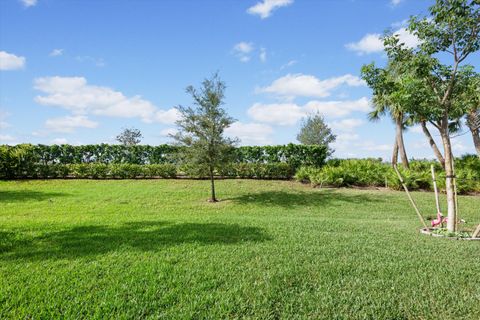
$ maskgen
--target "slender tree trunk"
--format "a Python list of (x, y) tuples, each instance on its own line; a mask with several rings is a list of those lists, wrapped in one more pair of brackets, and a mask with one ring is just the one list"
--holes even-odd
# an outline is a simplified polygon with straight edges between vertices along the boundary
[(445, 160), (437, 146), (435, 142), (428, 129), (425, 121), (422, 121), (421, 124), (422, 129), (427, 138), (428, 141), (435, 155), (442, 166), (445, 170)]
[(214, 175), (214, 171), (212, 167), (210, 167), (209, 170), (211, 185), (211, 197), (209, 201), (212, 202), (217, 202), (216, 196), (215, 193)]
[(446, 184), (447, 202), (447, 217), (448, 215), (447, 228), (449, 232), (455, 232), (456, 226), (456, 221), (457, 217), (456, 215), (454, 184), (453, 186), (454, 177), (453, 164), (454, 160), (453, 155), (451, 148), (451, 143), (449, 135), (448, 126), (448, 119), (445, 117), (442, 122), (441, 130), (440, 131), (443, 144), (444, 148), (445, 162)]
[(392, 166), (393, 166), (397, 165), (398, 161), (398, 144), (397, 139), (395, 136), (395, 140), (393, 148), (392, 159)]
[(396, 140), (397, 142), (400, 155), (404, 168), (409, 168), (409, 164), (408, 159), (405, 148), (403, 137), (403, 116), (399, 117), (399, 118), (395, 119), (396, 127)]

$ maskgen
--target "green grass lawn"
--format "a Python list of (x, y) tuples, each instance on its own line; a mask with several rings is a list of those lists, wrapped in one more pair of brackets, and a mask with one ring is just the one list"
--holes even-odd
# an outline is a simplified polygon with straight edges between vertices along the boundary
[[(439, 239), (418, 234), (419, 223), (404, 193), (389, 191), (316, 189), (293, 182), (239, 180), (217, 181), (220, 203), (207, 203), (209, 182), (186, 180), (123, 180), (119, 181), (59, 180), (42, 181), (0, 182), (0, 318), (184, 318), (250, 318), (273, 319), (282, 318), (369, 319), (480, 319), (480, 242)], [(472, 225), (480, 220), (480, 197), (460, 197), (460, 213)], [(433, 194), (429, 193), (413, 193), (422, 211), (431, 215), (435, 214)]]

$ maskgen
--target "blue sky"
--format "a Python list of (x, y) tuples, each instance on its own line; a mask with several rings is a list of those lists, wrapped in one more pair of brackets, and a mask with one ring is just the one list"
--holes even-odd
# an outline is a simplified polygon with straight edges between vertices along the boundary
[[(377, 36), (387, 29), (398, 32), (407, 44), (415, 45), (416, 39), (401, 29), (406, 18), (414, 14), (425, 14), (432, 1), (406, 0), (208, 0), (198, 1), (176, 0), (100, 0), (71, 1), (67, 0), (1, 0), (0, 8), (0, 143), (113, 143), (122, 127), (137, 127), (143, 132), (145, 144), (169, 143), (168, 133), (175, 131), (176, 105), (187, 105), (192, 101), (185, 91), (187, 85), (197, 85), (217, 70), (227, 85), (226, 109), (238, 122), (228, 129), (228, 134), (240, 137), (243, 145), (295, 143), (301, 117), (310, 112), (321, 111), (338, 137), (335, 146), (337, 157), (389, 157), (394, 136), (393, 127), (388, 118), (375, 124), (366, 120), (371, 92), (358, 77), (362, 64), (375, 61), (383, 65), (385, 58)], [(407, 152), (412, 157), (433, 157), (425, 139), (417, 127), (406, 134)], [(470, 135), (454, 138), (454, 149), (457, 154), (474, 153)], [(478, 66), (480, 62), (477, 54), (467, 62)]]

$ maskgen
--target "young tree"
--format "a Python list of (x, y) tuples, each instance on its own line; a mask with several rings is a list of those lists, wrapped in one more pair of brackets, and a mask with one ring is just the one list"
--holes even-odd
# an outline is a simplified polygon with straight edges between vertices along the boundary
[(179, 132), (171, 137), (175, 139), (177, 143), (185, 147), (184, 152), (185, 160), (194, 165), (207, 170), (211, 183), (211, 195), (210, 202), (216, 202), (214, 174), (216, 170), (221, 168), (230, 161), (233, 148), (237, 142), (237, 139), (231, 139), (224, 136), (224, 130), (230, 126), (235, 120), (229, 116), (223, 108), (224, 103), (225, 83), (219, 78), (218, 74), (214, 74), (210, 79), (205, 79), (198, 90), (191, 86), (187, 87), (186, 92), (192, 96), (193, 100), (193, 107), (178, 106), (177, 108), (181, 115), (181, 119), (177, 121)]
[(136, 145), (140, 143), (143, 137), (139, 129), (131, 128), (123, 128), (123, 130), (116, 138), (117, 141), (126, 146), (131, 146)]
[(302, 144), (309, 145), (318, 145), (325, 146), (327, 149), (328, 156), (333, 154), (334, 150), (329, 145), (336, 140), (336, 136), (332, 132), (325, 122), (323, 117), (319, 113), (315, 113), (307, 116), (306, 118), (302, 119), (301, 129), (297, 136), (297, 140)]
[[(430, 8), (430, 17), (421, 18), (413, 17), (409, 23), (408, 30), (417, 36), (420, 41), (419, 48), (414, 51), (406, 49), (398, 40), (397, 36), (387, 37), (385, 41), (387, 54), (391, 60), (401, 61), (402, 73), (401, 79), (402, 87), (396, 99), (404, 102), (408, 112), (419, 118), (425, 119), (438, 129), (441, 137), (444, 151), (448, 218), (447, 229), (452, 232), (456, 230), (457, 217), (456, 202), (454, 187), (454, 160), (450, 135), (452, 126), (467, 113), (466, 106), (460, 103), (456, 103), (462, 95), (464, 88), (457, 80), (467, 76), (470, 71), (470, 67), (461, 67), (460, 64), (471, 54), (480, 48), (480, 4), (478, 0), (437, 0), (435, 5)], [(451, 64), (442, 64), (438, 57), (439, 53), (451, 54), (452, 60)]]

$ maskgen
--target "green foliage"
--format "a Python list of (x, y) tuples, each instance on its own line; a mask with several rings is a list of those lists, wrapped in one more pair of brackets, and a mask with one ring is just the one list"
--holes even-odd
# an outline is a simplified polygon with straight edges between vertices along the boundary
[(302, 144), (307, 145), (317, 145), (324, 146), (327, 151), (327, 155), (330, 156), (334, 151), (330, 146), (331, 143), (335, 142), (336, 136), (332, 132), (330, 128), (326, 124), (322, 115), (318, 113), (307, 116), (304, 120), (302, 120), (300, 131), (297, 136), (297, 140)]
[(138, 145), (143, 137), (140, 130), (139, 129), (131, 128), (124, 128), (120, 134), (116, 137), (116, 140), (123, 145), (131, 146), (136, 145)]
[(218, 174), (225, 177), (242, 178), (271, 179), (288, 179), (292, 178), (295, 172), (294, 168), (286, 163), (234, 163), (226, 166), (220, 170), (219, 170)]
[(211, 200), (216, 202), (214, 183), (214, 172), (232, 161), (233, 157), (233, 150), (238, 140), (229, 138), (224, 135), (224, 130), (228, 128), (236, 120), (229, 116), (223, 107), (224, 103), (226, 84), (219, 78), (218, 74), (214, 74), (210, 79), (205, 79), (199, 89), (189, 86), (186, 90), (191, 96), (193, 100), (193, 107), (178, 106), (177, 109), (182, 116), (176, 123), (179, 129), (178, 133), (171, 136), (178, 144), (185, 147), (182, 150), (182, 156), (183, 162), (202, 172), (206, 170), (211, 180)]
[(300, 145), (291, 143), (286, 145), (268, 146), (244, 146), (235, 149), (235, 162), (244, 163), (286, 163), (294, 168), (298, 168), (301, 166), (309, 166), (320, 167), (325, 164), (328, 152), (327, 146), (313, 145)]
[(154, 178), (158, 177), (163, 178), (175, 178), (177, 175), (177, 169), (175, 165), (171, 164), (150, 164), (152, 165), (147, 165), (143, 166), (144, 174), (145, 177), (150, 178)]
[[(182, 147), (169, 145), (151, 146), (145, 145), (129, 146), (100, 144), (96, 145), (75, 146), (67, 145), (34, 145), (0, 146), (0, 179), (29, 178), (62, 178), (68, 176), (102, 178), (110, 177), (111, 165), (130, 164), (142, 165), (144, 170), (141, 175), (148, 177), (154, 175), (149, 168), (154, 172), (157, 164), (161, 168), (180, 166), (178, 170), (190, 177), (205, 177), (209, 174), (205, 167), (200, 166), (190, 163), (182, 163), (178, 153)], [(323, 165), (327, 154), (325, 146), (315, 146), (288, 144), (289, 145), (271, 146), (238, 147), (234, 149), (231, 162), (239, 165), (243, 163), (274, 164), (286, 163), (290, 168), (295, 169), (301, 166), (310, 166), (319, 167)], [(127, 176), (122, 166), (116, 166), (114, 170), (116, 177)], [(163, 173), (159, 176), (172, 177), (171, 173)], [(78, 166), (82, 164), (90, 164), (92, 167)], [(91, 171), (85, 172), (88, 168), (92, 168)]]
[[(296, 173), (295, 178), (297, 181), (308, 182), (315, 186), (350, 187), (388, 187), (395, 190), (403, 190), (398, 178), (392, 167), (378, 159), (350, 159), (344, 160), (336, 159), (332, 159), (322, 168), (301, 167)], [(445, 174), (438, 162), (423, 160), (415, 160), (410, 163), (410, 169), (399, 168), (401, 174), (407, 186), (411, 190), (433, 190), (433, 186), (430, 168), (431, 164), (435, 165), (437, 185), (440, 191), (445, 191)], [(457, 193), (480, 192), (480, 159), (475, 156), (465, 156), (457, 160), (456, 172), (457, 180)]]

